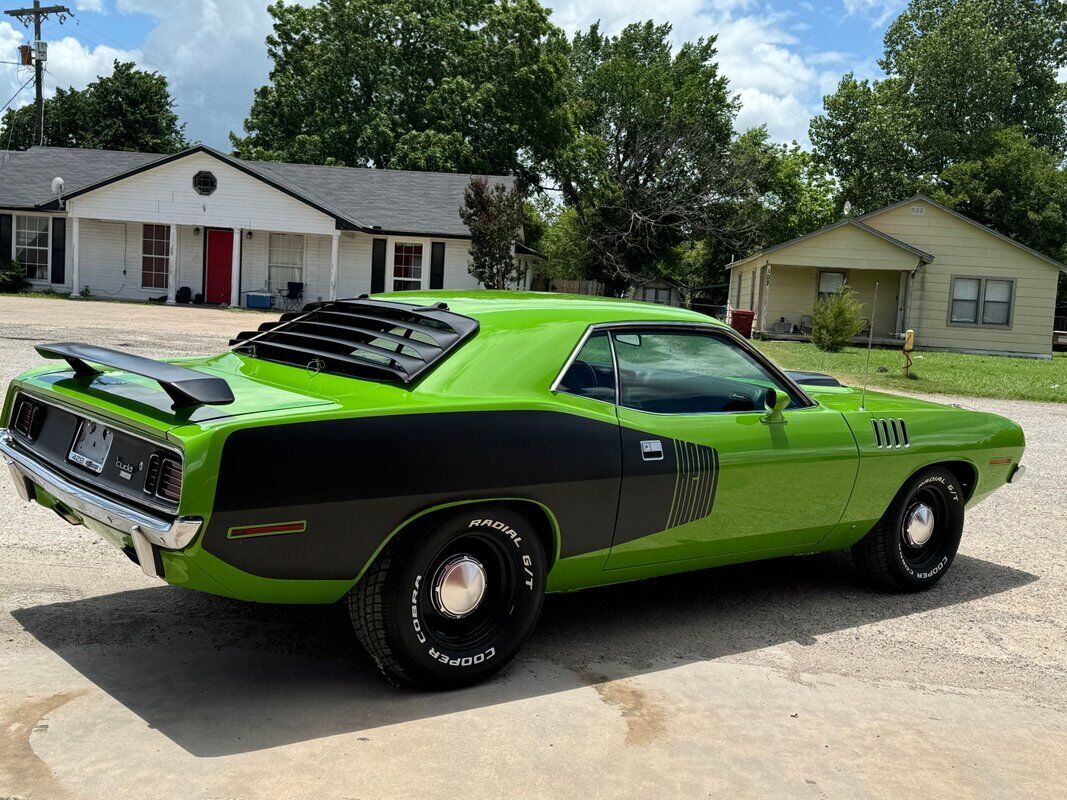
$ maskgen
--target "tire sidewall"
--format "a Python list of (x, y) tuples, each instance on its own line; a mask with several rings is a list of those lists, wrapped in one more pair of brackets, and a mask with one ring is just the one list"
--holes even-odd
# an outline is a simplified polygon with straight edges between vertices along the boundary
[[(923, 470), (911, 479), (898, 498), (892, 516), (890, 532), (892, 538), (889, 549), (890, 567), (896, 578), (911, 588), (920, 589), (931, 586), (941, 579), (952, 564), (961, 539), (964, 521), (965, 500), (963, 490), (957, 478), (947, 469), (936, 467)], [(905, 545), (902, 533), (905, 517), (914, 499), (919, 492), (931, 489), (938, 492), (944, 500), (948, 514), (944, 536), (943, 546), (938, 559), (934, 564), (921, 571), (913, 567), (905, 556)]]
[[(399, 643), (417, 683), (438, 686), (459, 686), (476, 682), (497, 671), (517, 653), (535, 624), (542, 606), (547, 568), (544, 551), (530, 524), (523, 516), (501, 506), (471, 506), (470, 510), (462, 509), (428, 530), (412, 544), (398, 572), (399, 588), (396, 613)], [(437, 567), (432, 560), (449, 542), (470, 533), (493, 537), (501, 543), (520, 579), (509, 608), (505, 610), (507, 622), (490, 640), (475, 648), (451, 649), (434, 642), (432, 634), (427, 629), (423, 597)]]

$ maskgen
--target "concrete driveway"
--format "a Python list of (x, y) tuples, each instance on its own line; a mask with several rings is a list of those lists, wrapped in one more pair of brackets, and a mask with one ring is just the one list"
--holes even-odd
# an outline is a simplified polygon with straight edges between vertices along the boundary
[[(989, 798), (1067, 796), (1067, 406), (963, 399), (958, 402), (1012, 416), (1028, 432), (1027, 481), (1005, 488), (970, 513), (961, 552), (948, 578), (928, 593), (895, 597), (861, 585), (847, 557), (834, 554), (774, 561), (549, 598), (533, 639), (510, 669), (487, 685), (449, 694), (401, 693), (386, 686), (356, 647), (341, 609), (256, 606), (175, 589), (149, 578), (93, 535), (17, 498), (5, 475), (0, 483), (0, 798), (378, 798), (440, 796), (483, 797), (915, 797)], [(216, 352), (235, 331), (256, 326), (264, 316), (211, 310), (0, 298), (0, 382), (38, 361), (31, 344), (44, 340), (84, 340), (153, 355)]]

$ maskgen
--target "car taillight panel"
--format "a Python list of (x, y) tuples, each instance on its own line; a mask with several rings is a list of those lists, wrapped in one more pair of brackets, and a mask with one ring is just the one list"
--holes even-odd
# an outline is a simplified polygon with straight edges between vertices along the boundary
[(39, 432), (43, 421), (45, 409), (42, 405), (23, 397), (17, 403), (12, 423), (13, 428), (31, 442), (35, 440)]
[(181, 461), (169, 455), (154, 453), (149, 459), (146, 471), (144, 490), (145, 494), (151, 495), (170, 502), (178, 503), (180, 499), (183, 468)]

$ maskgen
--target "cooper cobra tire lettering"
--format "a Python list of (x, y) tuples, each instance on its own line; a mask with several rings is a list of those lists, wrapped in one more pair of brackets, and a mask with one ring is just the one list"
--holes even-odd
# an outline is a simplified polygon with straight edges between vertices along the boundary
[[(862, 572), (875, 583), (895, 591), (916, 591), (930, 588), (948, 571), (958, 548), (964, 521), (964, 500), (953, 473), (943, 466), (933, 466), (921, 471), (902, 487), (893, 503), (868, 534), (851, 548), (853, 558)], [(910, 544), (906, 539), (906, 528), (910, 524), (908, 516), (919, 502), (931, 508), (935, 527), (931, 537), (919, 545)]]
[[(350, 594), (349, 607), (358, 636), (388, 679), (399, 684), (432, 689), (455, 688), (482, 681), (513, 658), (535, 625), (542, 604), (548, 565), (541, 539), (529, 519), (517, 509), (499, 503), (450, 509), (395, 536)], [(444, 584), (444, 566), (455, 564), (459, 556), (477, 563), (485, 583), (474, 604), (457, 614), (446, 609), (446, 586), (453, 601), (463, 597), (456, 584)]]

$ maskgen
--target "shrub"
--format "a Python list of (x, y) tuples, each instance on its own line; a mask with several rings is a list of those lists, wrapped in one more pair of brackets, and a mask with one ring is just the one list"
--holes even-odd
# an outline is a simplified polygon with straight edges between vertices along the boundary
[(21, 291), (26, 288), (27, 284), (25, 268), (16, 262), (8, 260), (0, 261), (0, 292), (7, 293), (16, 293)]
[(812, 340), (818, 349), (828, 352), (838, 352), (865, 328), (865, 323), (862, 314), (863, 307), (855, 298), (855, 291), (845, 285), (841, 290), (816, 301), (812, 316)]

